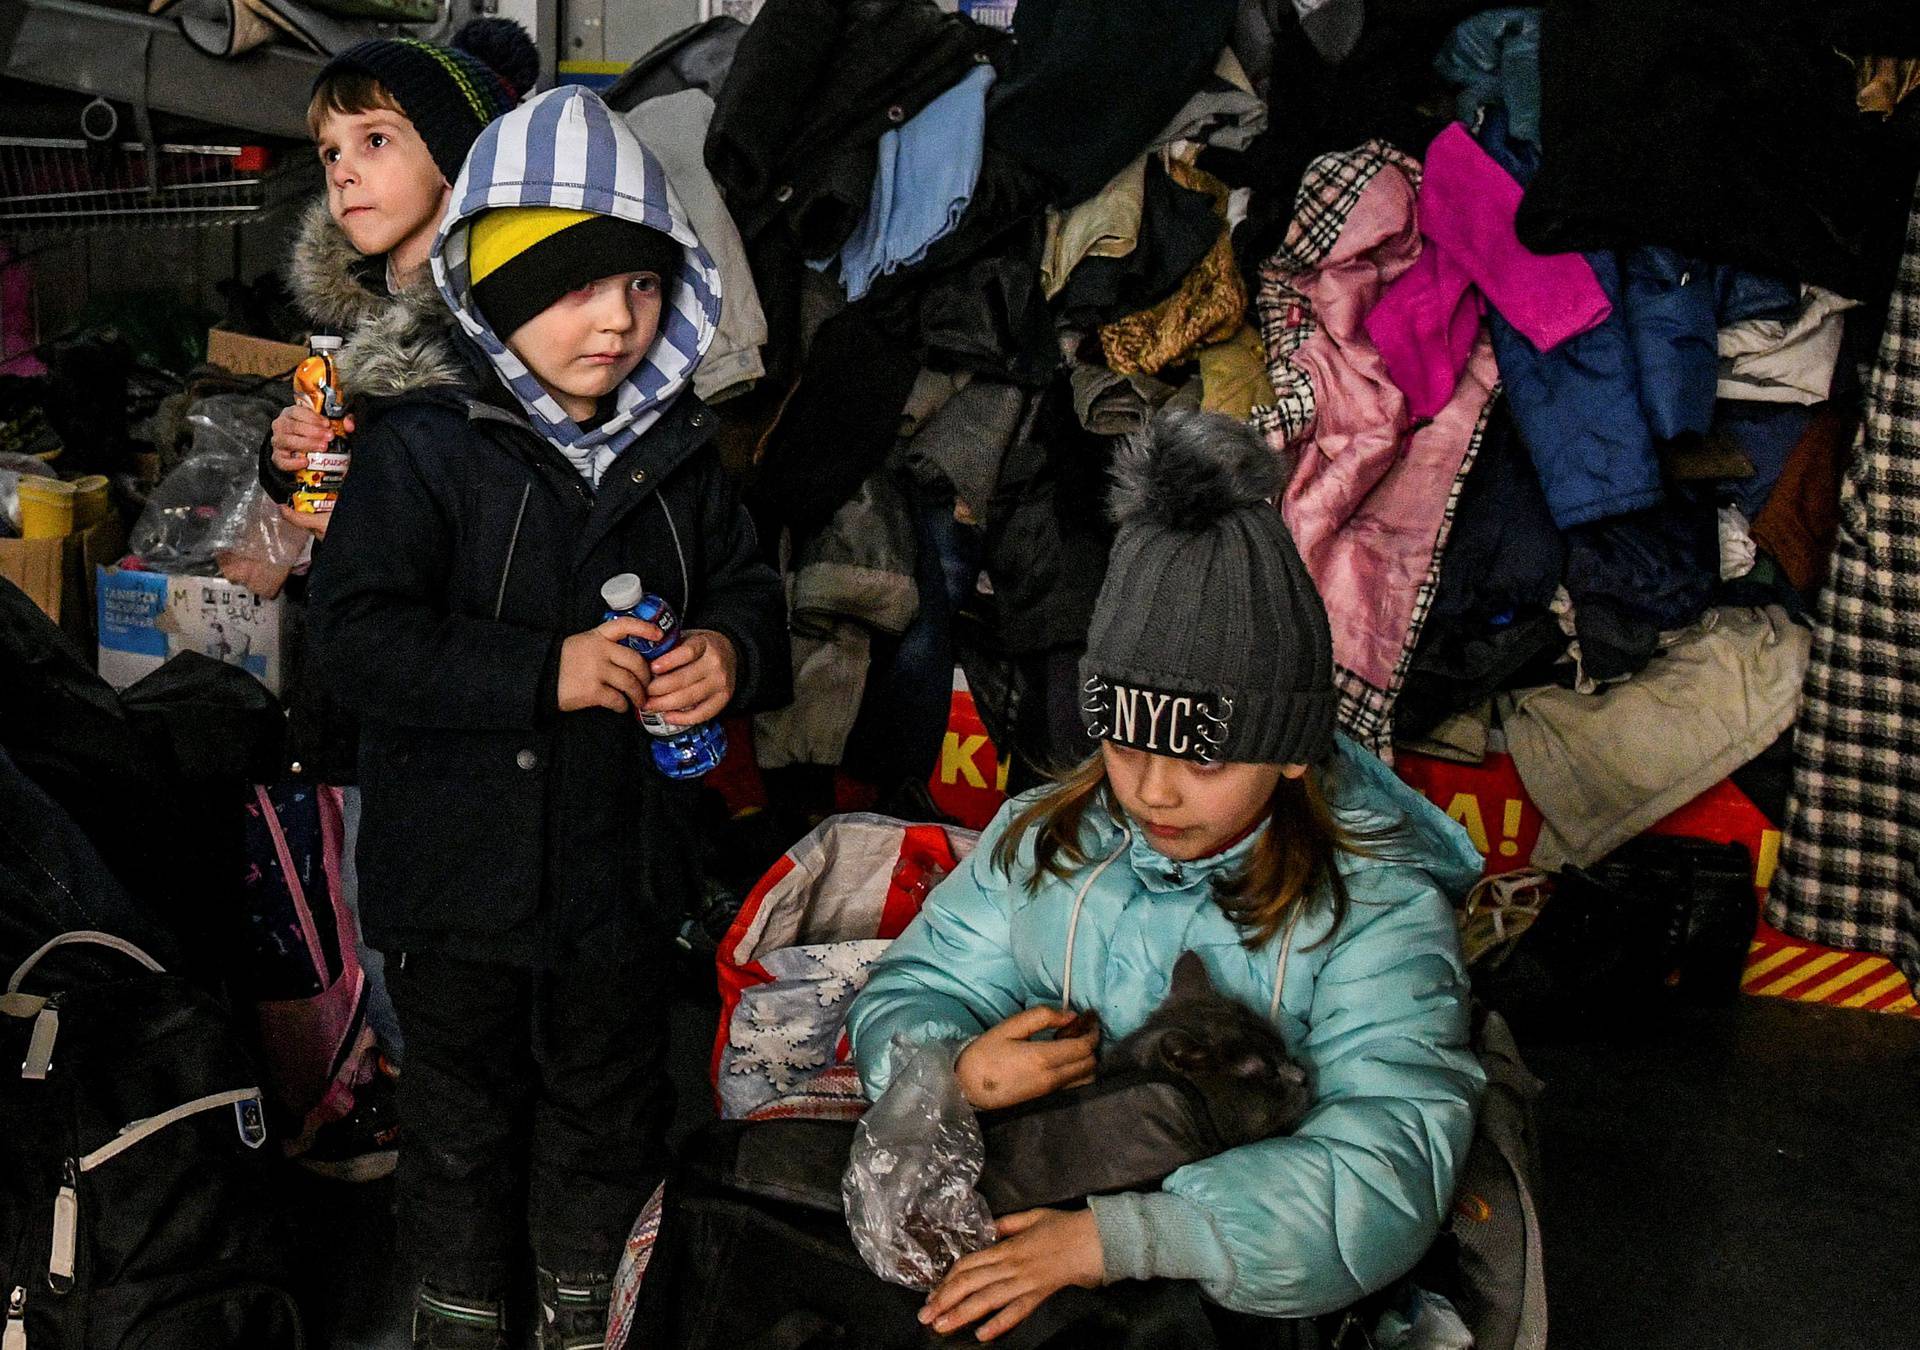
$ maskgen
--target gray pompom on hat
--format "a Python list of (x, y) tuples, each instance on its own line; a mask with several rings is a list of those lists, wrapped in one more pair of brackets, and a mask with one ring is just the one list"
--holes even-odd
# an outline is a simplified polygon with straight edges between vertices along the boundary
[(1206, 762), (1319, 763), (1332, 753), (1336, 707), (1330, 633), (1324, 606), (1273, 501), (1284, 485), (1280, 463), (1248, 424), (1223, 414), (1166, 409), (1155, 416), (1145, 433), (1124, 442), (1115, 459), (1110, 509), (1118, 531), (1080, 667), (1082, 714), (1090, 735), (1143, 750)]

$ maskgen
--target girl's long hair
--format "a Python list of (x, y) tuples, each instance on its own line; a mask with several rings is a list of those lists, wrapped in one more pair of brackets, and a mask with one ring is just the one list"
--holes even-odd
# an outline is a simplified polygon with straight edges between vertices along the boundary
[[(1281, 778), (1272, 797), (1266, 831), (1261, 834), (1242, 869), (1215, 881), (1215, 900), (1243, 933), (1243, 944), (1251, 948), (1264, 944), (1278, 932), (1290, 908), (1325, 890), (1332, 907), (1330, 937), (1346, 917), (1351, 900), (1339, 862), (1342, 855), (1375, 856), (1374, 848), (1394, 831), (1356, 832), (1343, 825), (1330, 807), (1321, 767), (1310, 766), (1301, 778)], [(998, 869), (1012, 877), (1023, 840), (1034, 832), (1034, 867), (1023, 883), (1033, 893), (1047, 875), (1063, 881), (1092, 861), (1080, 841), (1087, 810), (1100, 802), (1117, 818), (1124, 814), (1108, 783), (1103, 755), (1096, 753), (1015, 814), (995, 848), (993, 862)]]

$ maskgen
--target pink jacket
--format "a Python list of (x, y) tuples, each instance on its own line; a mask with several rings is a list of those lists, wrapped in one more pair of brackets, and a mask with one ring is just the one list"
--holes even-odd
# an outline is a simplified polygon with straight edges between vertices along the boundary
[[(1430, 596), (1450, 508), (1498, 374), (1485, 333), (1472, 336), (1461, 377), (1433, 419), (1412, 430), (1407, 402), (1367, 332), (1365, 321), (1384, 289), (1409, 271), (1420, 254), (1412, 164), (1381, 146), (1316, 160), (1301, 198), (1306, 220), (1296, 220), (1288, 245), (1264, 268), (1259, 303), (1277, 394), (1276, 406), (1255, 415), (1273, 445), (1295, 449), (1299, 462), (1283, 498), (1282, 511), (1328, 609), (1342, 699), (1342, 721), (1348, 733), (1384, 754), (1390, 745), (1390, 710)], [(1302, 270), (1299, 242), (1317, 238), (1335, 240)], [(1373, 174), (1356, 196), (1335, 186), (1370, 170)], [(1324, 198), (1310, 190), (1317, 178), (1328, 185)]]
[(1452, 123), (1429, 146), (1418, 199), (1419, 230), (1429, 244), (1412, 266), (1390, 285), (1367, 317), (1366, 329), (1416, 418), (1431, 417), (1446, 404), (1468, 359), (1486, 302), (1543, 352), (1596, 326), (1609, 315), (1611, 306), (1586, 260), (1576, 253), (1537, 255), (1524, 248), (1515, 235), (1514, 220), (1523, 193), (1518, 183), (1476, 143), (1460, 123)]

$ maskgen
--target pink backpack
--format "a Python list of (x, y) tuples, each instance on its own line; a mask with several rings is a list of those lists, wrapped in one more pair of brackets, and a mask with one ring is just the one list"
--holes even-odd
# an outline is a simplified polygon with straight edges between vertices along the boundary
[(232, 981), (238, 995), (252, 1007), (265, 1060), (270, 1100), (288, 1121), (286, 1153), (303, 1153), (316, 1129), (351, 1112), (355, 1089), (370, 1080), (375, 1068), (374, 1038), (365, 1017), (366, 977), (357, 959), (355, 923), (340, 886), (344, 832), (339, 788), (303, 783), (256, 786), (248, 810), (247, 940)]

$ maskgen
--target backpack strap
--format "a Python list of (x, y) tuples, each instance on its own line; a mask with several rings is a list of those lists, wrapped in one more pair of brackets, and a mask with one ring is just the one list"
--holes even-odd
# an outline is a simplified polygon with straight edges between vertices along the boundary
[[(266, 787), (256, 784), (254, 789), (259, 810), (271, 837), (281, 871), (282, 881), (300, 925), (303, 946), (319, 986), (323, 990), (332, 985), (317, 925), (307, 899), (277, 808)], [(316, 786), (316, 805), (321, 827), (323, 859), (334, 839), (329, 835), (326, 808), (319, 796), (325, 789)], [(324, 876), (331, 889), (337, 925), (339, 887), (336, 862), (327, 868), (323, 860)]]
[(155, 973), (163, 973), (165, 967), (133, 943), (109, 933), (93, 930), (75, 930), (60, 935), (48, 941), (26, 958), (13, 972), (6, 985), (4, 1010), (11, 1015), (31, 1015), (16, 1011), (16, 1005), (32, 1000), (35, 996), (19, 994), (20, 987), (28, 975), (41, 960), (61, 946), (85, 944), (103, 946), (123, 953)]
[(1547, 1344), (1548, 1311), (1540, 1225), (1532, 1190), (1539, 1173), (1534, 1103), (1543, 1086), (1526, 1067), (1511, 1032), (1501, 1015), (1475, 1004), (1472, 1046), (1488, 1077), (1473, 1144), (1459, 1174), (1449, 1227), (1457, 1241), (1462, 1273), (1472, 1269), (1464, 1312), (1478, 1344), (1489, 1350), (1543, 1350)]
[(45, 997), (20, 992), (20, 986), (32, 969), (48, 954), (61, 946), (83, 944), (105, 946), (124, 953), (156, 973), (164, 973), (162, 965), (132, 943), (110, 934), (92, 930), (74, 930), (51, 939), (31, 954), (13, 973), (0, 1000), (0, 1015), (34, 1021), (26, 1054), (21, 1067), (21, 1078), (28, 1080), (44, 1080), (48, 1075), (59, 1027), (58, 1005)]
[(1516, 1041), (1503, 1016), (1487, 1009), (1475, 1031), (1475, 1050), (1488, 1074), (1489, 1088), (1498, 1090), (1501, 1101), (1482, 1105), (1481, 1129), (1511, 1170), (1519, 1201), (1526, 1248), (1524, 1255), (1514, 1350), (1543, 1350), (1547, 1344), (1548, 1316), (1540, 1224), (1532, 1189), (1540, 1171), (1533, 1103), (1545, 1086), (1525, 1066)]

